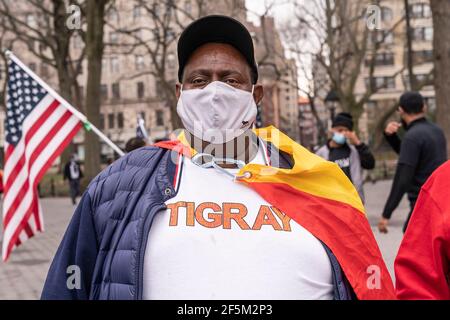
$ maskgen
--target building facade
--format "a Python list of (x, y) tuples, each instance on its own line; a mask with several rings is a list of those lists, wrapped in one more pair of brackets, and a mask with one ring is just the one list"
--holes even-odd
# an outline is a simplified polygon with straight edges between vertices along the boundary
[[(193, 19), (210, 14), (224, 14), (229, 15), (243, 22), (251, 32), (255, 43), (256, 58), (262, 60), (260, 71), (260, 81), (265, 87), (266, 95), (261, 105), (263, 125), (273, 124), (285, 131), (298, 141), (298, 124), (292, 119), (297, 119), (297, 87), (291, 85), (297, 81), (295, 68), (287, 70), (286, 65), (293, 62), (284, 57), (284, 50), (272, 18), (266, 18), (265, 29), (254, 25), (246, 20), (247, 13), (244, 0), (227, 0), (218, 2), (206, 1), (202, 7), (194, 0), (183, 0), (175, 2), (176, 10), (173, 20), (169, 25), (158, 25), (158, 15), (167, 14), (167, 9), (161, 1), (151, 1), (143, 7), (136, 1), (117, 0), (106, 14), (106, 24), (104, 32), (105, 49), (102, 63), (101, 108), (100, 129), (122, 149), (128, 140), (136, 135), (136, 127), (138, 114), (144, 119), (151, 141), (167, 138), (172, 130), (169, 100), (164, 98), (164, 86), (170, 85), (174, 91), (177, 77), (176, 39), (184, 27)], [(16, 55), (54, 88), (58, 88), (56, 71), (40, 60), (27, 50), (27, 44), (15, 43), (13, 47)], [(85, 45), (80, 37), (74, 35), (70, 49), (76, 57)], [(82, 71), (78, 76), (81, 92), (85, 93), (85, 85), (87, 78), (87, 61), (83, 61)], [(82, 159), (84, 158), (83, 135), (81, 131), (74, 140), (77, 151)], [(25, 7), (17, 9), (27, 23), (33, 23), (33, 13)], [(163, 74), (153, 65), (161, 56), (151, 59), (152, 52), (156, 55), (164, 54), (164, 67)], [(103, 143), (101, 152), (104, 160), (114, 157), (113, 151)], [(5, 68), (0, 61), (0, 92), (4, 88)], [(3, 130), (4, 112), (0, 111), (0, 141), (3, 141)], [(164, 51), (157, 50), (164, 32)], [(265, 67), (269, 63), (277, 68)], [(145, 43), (147, 47), (135, 43)], [(263, 39), (269, 39), (268, 45)]]
[[(395, 107), (401, 94), (405, 91), (411, 89), (408, 73), (407, 60), (407, 30), (406, 23), (403, 18), (405, 14), (404, 1), (384, 0), (381, 3), (381, 29), (378, 34), (385, 33), (382, 47), (377, 52), (375, 59), (375, 68), (373, 78), (377, 91), (364, 106), (365, 111), (360, 120), (360, 128), (366, 140), (370, 138), (370, 131), (374, 129), (374, 120), (379, 115)], [(412, 50), (413, 70), (416, 80), (417, 88), (425, 98), (428, 108), (432, 114), (435, 109), (435, 92), (432, 84), (433, 56), (433, 27), (431, 11), (428, 0), (409, 0), (410, 10), (410, 24), (412, 39)], [(363, 95), (369, 85), (369, 64), (367, 61), (362, 68), (355, 91), (355, 95)]]

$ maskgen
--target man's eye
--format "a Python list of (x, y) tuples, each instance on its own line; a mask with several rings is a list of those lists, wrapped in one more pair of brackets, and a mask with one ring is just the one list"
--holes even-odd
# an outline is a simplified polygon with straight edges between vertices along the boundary
[(203, 79), (193, 79), (192, 82), (194, 84), (201, 84), (205, 83), (205, 80)]
[(226, 79), (225, 81), (226, 83), (232, 85), (236, 85), (240, 83), (236, 80), (234, 79), (233, 79)]

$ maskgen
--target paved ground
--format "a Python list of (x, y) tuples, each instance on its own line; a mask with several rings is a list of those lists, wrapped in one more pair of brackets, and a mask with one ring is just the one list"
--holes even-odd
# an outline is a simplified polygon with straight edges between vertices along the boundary
[[(74, 209), (68, 198), (43, 198), (42, 202), (46, 231), (31, 239), (15, 250), (7, 263), (0, 262), (0, 299), (38, 299), (52, 258), (63, 235)], [(393, 276), (393, 262), (402, 237), (402, 225), (408, 211), (408, 206), (405, 199), (392, 218), (390, 232), (386, 235), (379, 234), (375, 227), (390, 188), (390, 181), (384, 181), (366, 185), (367, 202), (366, 206), (369, 219), (389, 270)]]

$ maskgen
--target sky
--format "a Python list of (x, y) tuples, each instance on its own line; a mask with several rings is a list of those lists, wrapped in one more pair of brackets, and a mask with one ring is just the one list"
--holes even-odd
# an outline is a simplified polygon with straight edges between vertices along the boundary
[[(272, 9), (268, 14), (274, 17), (276, 26), (279, 27), (283, 25), (287, 21), (292, 18), (293, 7), (292, 2), (295, 0), (246, 0), (246, 5), (248, 12), (247, 19), (251, 21), (257, 25), (259, 25), (258, 15), (261, 15), (265, 13), (267, 7), (273, 4)], [(301, 88), (308, 88), (308, 81), (303, 75), (302, 77), (302, 72), (298, 71), (298, 83)], [(294, 1), (302, 2), (308, 0), (296, 0)], [(301, 95), (305, 95), (300, 92), (299, 93)]]
[(271, 13), (274, 17), (277, 24), (281, 23), (286, 20), (290, 18), (290, 14), (292, 6), (291, 1), (287, 0), (246, 0), (246, 6), (249, 12), (248, 18), (255, 23), (258, 23), (257, 19), (255, 19), (254, 13), (261, 15), (265, 12), (266, 8), (273, 4)]

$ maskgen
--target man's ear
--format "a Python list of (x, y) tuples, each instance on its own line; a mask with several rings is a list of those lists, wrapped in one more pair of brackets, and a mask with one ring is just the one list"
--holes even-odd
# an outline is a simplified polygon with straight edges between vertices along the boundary
[(256, 84), (255, 86), (254, 84), (253, 96), (255, 101), (257, 105), (259, 105), (263, 98), (264, 94), (263, 86), (258, 84)]
[(404, 114), (405, 113), (404, 109), (400, 106), (399, 105), (398, 110), (400, 114)]
[(181, 88), (182, 84), (178, 83), (176, 85), (176, 94), (177, 100), (178, 100), (181, 94)]

